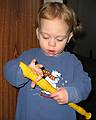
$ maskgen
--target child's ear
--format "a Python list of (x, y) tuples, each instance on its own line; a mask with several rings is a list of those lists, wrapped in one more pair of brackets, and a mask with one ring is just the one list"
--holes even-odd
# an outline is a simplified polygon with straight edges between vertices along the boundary
[(36, 30), (36, 34), (38, 40), (39, 38), (39, 28), (37, 27)]
[(69, 42), (73, 36), (73, 32), (71, 32), (69, 36), (69, 38), (67, 42), (68, 44)]

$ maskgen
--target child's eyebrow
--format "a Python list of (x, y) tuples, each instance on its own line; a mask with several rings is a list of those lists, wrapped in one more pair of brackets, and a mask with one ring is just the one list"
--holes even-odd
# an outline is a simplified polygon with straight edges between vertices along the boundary
[(50, 34), (43, 32), (39, 32), (42, 34), (50, 35)]
[[(64, 35), (65, 34), (59, 35), (57, 35), (56, 38), (58, 37), (62, 37), (63, 38), (67, 36), (69, 32), (68, 32)], [(52, 36), (48, 33), (44, 32), (40, 31), (40, 32), (42, 35), (45, 34), (49, 36)]]

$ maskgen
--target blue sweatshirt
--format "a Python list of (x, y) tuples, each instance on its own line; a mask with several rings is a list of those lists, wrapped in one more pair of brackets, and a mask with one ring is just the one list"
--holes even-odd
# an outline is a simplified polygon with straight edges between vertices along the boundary
[[(87, 98), (91, 90), (91, 81), (88, 75), (83, 69), (81, 62), (76, 58), (76, 56), (68, 52), (64, 52), (59, 55), (51, 57), (44, 54), (42, 50), (39, 48), (34, 48), (30, 50), (24, 52), (21, 56), (14, 60), (12, 60), (5, 64), (4, 71), (4, 76), (5, 78), (11, 85), (16, 87), (19, 88), (18, 98), (17, 103), (16, 116), (16, 120), (76, 120), (76, 115), (75, 111), (66, 104), (62, 105), (59, 104), (55, 101), (51, 99), (45, 91), (42, 91), (37, 85), (34, 90), (31, 87), (31, 80), (28, 79), (23, 77), (22, 71), (19, 66), (19, 62), (22, 61), (28, 65), (34, 58), (39, 62), (37, 63), (43, 64), (43, 65), (47, 70), (52, 72), (53, 75), (55, 75), (56, 79), (52, 84), (54, 87), (65, 87), (68, 93), (68, 101), (71, 102), (77, 103)], [(50, 78), (44, 78), (47, 80), (53, 81), (54, 80), (50, 80)]]

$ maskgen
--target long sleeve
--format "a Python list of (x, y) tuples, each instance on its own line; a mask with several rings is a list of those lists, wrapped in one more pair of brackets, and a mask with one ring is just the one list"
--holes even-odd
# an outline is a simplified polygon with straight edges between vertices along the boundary
[(21, 87), (25, 85), (29, 80), (23, 77), (22, 71), (21, 70), (19, 66), (19, 62), (22, 61), (26, 63), (27, 65), (30, 60), (30, 55), (26, 52), (24, 52), (21, 56), (14, 60), (12, 60), (6, 63), (4, 67), (4, 76), (7, 81), (12, 85), (16, 87)]
[(78, 103), (79, 102), (86, 99), (88, 96), (91, 90), (91, 80), (89, 76), (88, 77), (88, 73), (86, 73), (83, 69), (83, 67), (80, 61), (75, 57), (73, 58), (75, 58), (73, 62), (73, 82), (67, 87), (66, 88), (68, 92), (69, 97), (69, 101), (72, 102)]

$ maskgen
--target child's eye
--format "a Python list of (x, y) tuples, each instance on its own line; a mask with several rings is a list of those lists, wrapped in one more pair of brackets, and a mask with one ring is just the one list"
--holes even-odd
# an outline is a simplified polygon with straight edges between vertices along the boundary
[(49, 37), (43, 36), (43, 39), (47, 39), (45, 40), (49, 39)]
[(62, 39), (57, 39), (57, 41), (62, 42), (64, 40)]
[(57, 41), (61, 42), (67, 39), (67, 36), (66, 36), (62, 38), (57, 38)]

